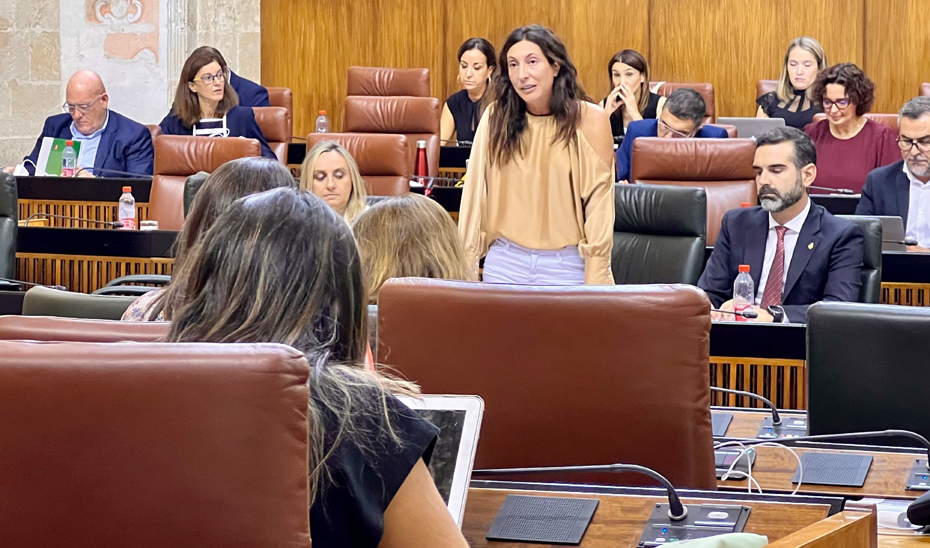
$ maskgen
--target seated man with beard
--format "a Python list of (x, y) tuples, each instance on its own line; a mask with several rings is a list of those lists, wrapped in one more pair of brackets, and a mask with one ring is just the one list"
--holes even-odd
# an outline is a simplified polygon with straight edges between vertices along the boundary
[[(791, 126), (774, 129), (758, 137), (754, 165), (760, 207), (735, 209), (726, 213), (712, 254), (698, 283), (707, 294), (714, 306), (726, 310), (733, 310), (732, 291), (740, 264), (749, 265), (756, 292), (755, 309), (757, 322), (784, 322), (805, 323), (808, 305), (821, 300), (856, 301), (859, 293), (864, 237), (862, 229), (852, 222), (837, 218), (808, 197), (808, 188), (817, 177), (815, 145), (807, 135)], [(712, 313), (713, 320), (733, 320), (730, 314)]]

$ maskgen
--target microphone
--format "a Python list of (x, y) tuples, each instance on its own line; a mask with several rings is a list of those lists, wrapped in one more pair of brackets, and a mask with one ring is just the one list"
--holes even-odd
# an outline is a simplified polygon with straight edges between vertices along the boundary
[(666, 489), (669, 501), (668, 517), (674, 521), (683, 520), (688, 514), (688, 510), (681, 502), (677, 492), (669, 480), (654, 470), (643, 466), (617, 463), (609, 465), (592, 465), (516, 468), (473, 470), (472, 475), (487, 476), (546, 473), (575, 472), (612, 472), (616, 473), (633, 472), (648, 476), (656, 480)]
[(44, 287), (57, 290), (66, 291), (68, 289), (60, 285), (51, 285), (41, 284), (12, 279), (4, 278), (0, 278), (0, 282), (6, 282), (14, 284), (22, 285), (26, 285), (40, 287)]
[(100, 225), (116, 228), (124, 227), (122, 221), (101, 221), (68, 216), (37, 212), (27, 217), (24, 221), (24, 226), (28, 226), (30, 221), (35, 218), (41, 217), (48, 218), (57, 218), (73, 220)]
[(772, 413), (772, 426), (780, 426), (782, 423), (781, 417), (779, 416), (777, 408), (773, 402), (766, 398), (760, 395), (745, 391), (722, 388), (711, 386), (712, 391), (720, 392), (730, 394), (747, 397), (761, 401), (764, 405), (770, 409)]
[(882, 244), (887, 243), (902, 245), (911, 246), (916, 246), (920, 244), (916, 239), (910, 238), (906, 238), (903, 240), (882, 240)]
[(152, 174), (141, 174), (110, 169), (87, 167), (82, 167), (75, 172), (74, 177), (76, 177), (82, 172), (88, 172), (96, 175), (96, 172), (107, 173), (139, 178), (151, 178)]
[(740, 312), (738, 311), (730, 311), (712, 308), (711, 311), (716, 312), (727, 314), (731, 314), (749, 319), (753, 319), (758, 318), (758, 314), (753, 310), (748, 310)]
[(836, 194), (850, 195), (854, 195), (856, 193), (850, 189), (842, 188), (834, 188), (815, 186), (812, 185), (807, 188), (827, 191)]

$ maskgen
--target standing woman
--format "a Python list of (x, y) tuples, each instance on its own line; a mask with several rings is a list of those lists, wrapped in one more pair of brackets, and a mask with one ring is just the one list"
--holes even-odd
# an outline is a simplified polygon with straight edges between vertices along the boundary
[(486, 104), (486, 92), (489, 86), (490, 80), (496, 69), (496, 53), (492, 45), (484, 38), (470, 38), (461, 45), (458, 51), (459, 69), (458, 79), (463, 89), (448, 98), (442, 110), (440, 138), (444, 141), (451, 140), (454, 134), (458, 141), (473, 141), (482, 112)]
[(239, 107), (238, 96), (229, 83), (230, 72), (223, 58), (213, 48), (198, 48), (187, 59), (182, 69), (171, 111), (160, 123), (162, 133), (168, 135), (181, 135), (233, 137), (242, 137), (255, 139), (259, 142), (262, 156), (272, 159), (278, 159), (268, 145), (250, 107)]
[(661, 111), (666, 98), (649, 91), (650, 71), (646, 59), (637, 51), (627, 48), (615, 54), (608, 64), (608, 71), (613, 89), (600, 104), (610, 116), (611, 132), (615, 141), (620, 141), (625, 134), (626, 128), (630, 122), (645, 119), (655, 119)]
[(789, 45), (785, 55), (783, 69), (776, 91), (765, 94), (758, 98), (756, 102), (759, 106), (756, 118), (783, 118), (786, 125), (800, 129), (811, 123), (815, 114), (822, 112), (820, 104), (812, 99), (808, 93), (819, 73), (827, 67), (827, 60), (822, 46), (813, 38), (805, 36), (794, 39)]
[(459, 230), (473, 275), (477, 275), (479, 258), (485, 255), (484, 282), (543, 285), (614, 284), (610, 266), (614, 215), (614, 157), (608, 117), (605, 111), (589, 101), (577, 78), (577, 71), (558, 37), (550, 30), (537, 24), (516, 29), (507, 39), (500, 56), (501, 71), (493, 81), (495, 102), (486, 109), (476, 133), (461, 204)]

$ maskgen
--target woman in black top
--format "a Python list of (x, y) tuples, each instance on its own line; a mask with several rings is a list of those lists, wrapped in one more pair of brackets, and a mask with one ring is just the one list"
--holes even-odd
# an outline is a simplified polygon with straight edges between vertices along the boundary
[(784, 64), (777, 90), (763, 95), (756, 100), (758, 107), (757, 118), (783, 118), (786, 125), (800, 129), (811, 123), (815, 114), (822, 112), (820, 104), (810, 100), (807, 93), (820, 71), (827, 67), (827, 62), (823, 48), (814, 38), (804, 36), (794, 39), (789, 45), (785, 55)]
[(442, 110), (440, 138), (444, 141), (450, 141), (455, 134), (456, 140), (470, 142), (474, 139), (475, 131), (486, 103), (485, 94), (491, 77), (496, 67), (496, 53), (492, 45), (484, 38), (470, 38), (460, 46), (458, 51), (459, 69), (458, 80), (464, 89), (449, 97)]
[(629, 122), (649, 118), (657, 118), (666, 98), (649, 91), (649, 67), (644, 57), (635, 50), (627, 49), (614, 55), (607, 66), (613, 89), (601, 103), (610, 116), (611, 129), (615, 142), (621, 141)]
[(363, 363), (367, 346), (367, 303), (359, 258), (350, 227), (330, 206), (309, 192), (292, 188), (279, 188), (241, 198), (226, 209), (173, 276), (172, 285), (179, 284), (181, 299), (167, 303), (172, 322), (168, 341), (241, 342), (285, 343), (305, 353), (310, 364), (309, 439), (309, 486), (311, 506), (308, 521), (314, 548), (390, 548), (467, 547), (466, 543), (444, 503), (426, 467), (439, 431), (393, 396), (397, 393), (416, 391), (415, 385), (365, 370)]

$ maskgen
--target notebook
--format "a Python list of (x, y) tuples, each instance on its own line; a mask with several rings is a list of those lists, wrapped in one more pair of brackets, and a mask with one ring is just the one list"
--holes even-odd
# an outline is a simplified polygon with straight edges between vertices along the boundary
[(445, 395), (423, 395), (419, 397), (400, 396), (399, 399), (409, 407), (418, 410), (424, 418), (439, 428), (440, 433), (429, 464), (429, 469), (439, 491), (457, 525), (461, 528), (467, 494), (476, 451), (484, 404), (483, 400), (477, 396)]

